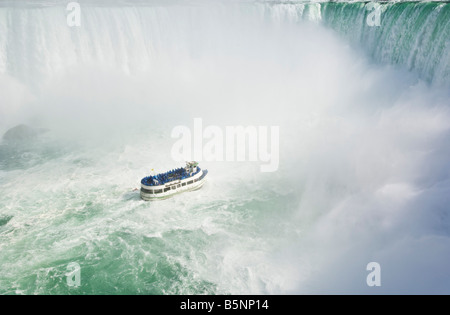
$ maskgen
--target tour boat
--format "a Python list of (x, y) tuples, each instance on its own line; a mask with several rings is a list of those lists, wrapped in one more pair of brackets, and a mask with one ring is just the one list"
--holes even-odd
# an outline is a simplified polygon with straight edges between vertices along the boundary
[(198, 162), (192, 161), (194, 162), (187, 162), (185, 168), (178, 168), (167, 172), (145, 177), (141, 181), (140, 197), (144, 200), (150, 201), (148, 200), (166, 199), (180, 192), (197, 190), (201, 188), (205, 182), (208, 171), (202, 169), (198, 166)]

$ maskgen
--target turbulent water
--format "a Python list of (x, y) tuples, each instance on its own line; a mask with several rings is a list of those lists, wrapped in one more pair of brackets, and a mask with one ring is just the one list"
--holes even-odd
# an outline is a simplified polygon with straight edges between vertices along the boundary
[[(409, 2), (381, 3), (380, 26), (370, 26), (367, 21), (370, 11), (365, 2), (265, 2), (139, 1), (94, 3), (81, 1), (81, 26), (68, 27), (65, 1), (34, 3), (17, 1), (0, 3), (0, 134), (21, 123), (49, 130), (32, 139), (0, 142), (0, 294), (273, 294), (324, 293), (450, 293), (450, 218), (449, 214), (450, 110), (450, 4), (445, 2)], [(209, 170), (207, 183), (201, 190), (185, 193), (163, 201), (145, 202), (139, 199), (139, 181), (153, 170), (164, 171), (181, 166), (171, 155), (173, 127), (183, 125), (192, 129), (196, 116), (207, 126), (280, 126), (279, 170), (268, 174), (260, 171), (261, 161), (232, 162), (201, 161), (200, 165)], [(367, 263), (374, 261), (381, 265), (381, 288), (366, 285)], [(80, 287), (67, 285), (67, 265), (75, 262), (81, 266)]]

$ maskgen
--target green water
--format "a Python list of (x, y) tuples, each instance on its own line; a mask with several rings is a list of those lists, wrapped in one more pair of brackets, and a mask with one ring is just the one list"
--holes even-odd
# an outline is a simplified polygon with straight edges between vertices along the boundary
[[(67, 28), (65, 6), (0, 6), (0, 128), (3, 132), (17, 123), (30, 123), (51, 130), (31, 142), (0, 143), (0, 294), (237, 294), (374, 293), (365, 283), (367, 262), (379, 261), (385, 270), (381, 293), (449, 293), (448, 262), (450, 250), (448, 203), (449, 189), (448, 159), (449, 153), (450, 4), (437, 2), (384, 3), (380, 27), (368, 27), (365, 3), (246, 3), (195, 5), (84, 6), (82, 28)], [(139, 181), (154, 169), (160, 173), (184, 165), (171, 159), (172, 127), (179, 125), (191, 126), (195, 116), (223, 129), (229, 125), (280, 126), (280, 163), (277, 172), (261, 173), (261, 161), (232, 162), (202, 161), (199, 165), (209, 171), (204, 188), (158, 202), (145, 202), (139, 198)], [(72, 263), (80, 264), (80, 287), (67, 284), (67, 266)], [(421, 275), (417, 284), (411, 274)]]
[[(132, 154), (124, 151), (139, 152), (140, 145), (119, 146), (112, 152), (68, 145), (42, 142), (37, 146), (28, 146), (28, 154), (32, 156), (21, 163), (13, 156), (24, 155), (19, 148), (2, 147), (2, 161), (8, 162), (2, 169), (2, 195), (0, 206), (3, 214), (0, 228), (1, 260), (2, 270), (0, 284), (2, 294), (209, 294), (253, 290), (249, 286), (252, 281), (246, 262), (258, 265), (261, 258), (283, 236), (267, 234), (268, 230), (277, 230), (285, 224), (278, 216), (291, 210), (289, 204), (285, 199), (294, 200), (295, 196), (280, 195), (257, 185), (247, 190), (245, 196), (239, 190), (249, 188), (244, 182), (228, 189), (230, 179), (217, 171), (208, 184), (199, 191), (182, 194), (168, 200), (150, 203), (140, 200), (138, 191), (132, 191), (138, 185), (146, 167), (140, 164)], [(67, 265), (75, 261), (81, 266), (81, 287), (69, 287), (66, 281)], [(228, 276), (240, 283), (227, 283)], [(254, 284), (259, 291), (263, 284)]]
[(352, 42), (363, 47), (374, 60), (388, 64), (403, 65), (409, 70), (418, 72), (422, 77), (430, 82), (437, 81), (441, 84), (449, 85), (450, 70), (448, 61), (450, 57), (449, 47), (450, 29), (450, 5), (445, 2), (407, 2), (393, 3), (385, 2), (380, 5), (380, 26), (370, 26), (367, 22), (368, 15), (373, 11), (366, 8), (367, 3), (326, 3), (322, 5), (322, 18), (326, 25), (342, 34)]

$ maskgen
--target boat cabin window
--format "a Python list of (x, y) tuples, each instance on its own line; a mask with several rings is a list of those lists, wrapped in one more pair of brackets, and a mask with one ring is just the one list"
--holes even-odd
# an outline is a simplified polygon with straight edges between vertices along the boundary
[(141, 191), (148, 194), (152, 194), (155, 192), (153, 190), (145, 189), (146, 188), (141, 188)]
[(183, 184), (182, 182), (182, 186), (186, 186), (186, 185), (185, 181)]
[(170, 190), (170, 187), (166, 187), (165, 189), (164, 187), (164, 192), (166, 192)]
[(155, 194), (162, 193), (162, 189), (159, 189), (157, 190), (154, 191)]
[(192, 184), (193, 182), (193, 180), (189, 181), (188, 180), (187, 184)]

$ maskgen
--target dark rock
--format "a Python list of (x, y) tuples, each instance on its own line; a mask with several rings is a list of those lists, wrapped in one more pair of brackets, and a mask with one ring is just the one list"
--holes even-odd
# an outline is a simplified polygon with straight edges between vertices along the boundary
[(22, 124), (9, 129), (3, 136), (3, 140), (10, 141), (21, 141), (33, 139), (39, 135), (40, 134), (46, 131), (45, 129), (41, 129), (35, 128)]
[(6, 225), (13, 217), (14, 216), (6, 215), (1, 215), (0, 218), (0, 226)]

